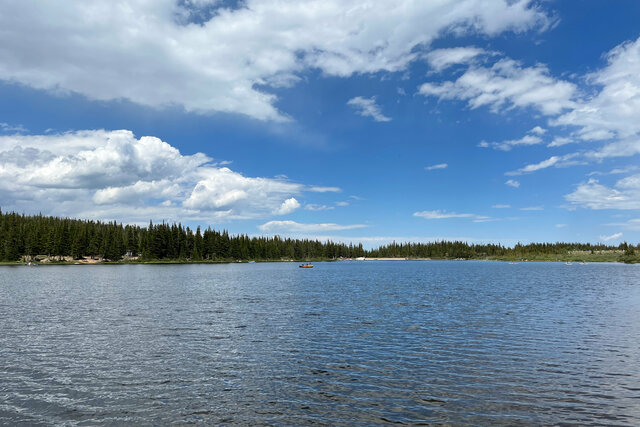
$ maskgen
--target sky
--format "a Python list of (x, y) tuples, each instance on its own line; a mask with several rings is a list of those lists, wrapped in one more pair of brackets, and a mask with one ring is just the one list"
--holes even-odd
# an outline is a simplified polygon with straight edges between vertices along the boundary
[(361, 1), (341, 0), (128, 0), (69, 0), (64, 2), (5, 0), (0, 3), (0, 208), (4, 211), (145, 224), (152, 220), (207, 226), (250, 235), (270, 235), (363, 243), (367, 248), (395, 241), (463, 240), (472, 243), (499, 243), (572, 241), (614, 244), (640, 241), (640, 1), (395, 0)]

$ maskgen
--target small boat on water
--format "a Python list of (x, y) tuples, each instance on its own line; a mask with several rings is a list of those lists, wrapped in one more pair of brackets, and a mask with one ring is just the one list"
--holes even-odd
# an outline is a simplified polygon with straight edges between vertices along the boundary
[(303, 264), (299, 265), (299, 268), (311, 268), (315, 267), (311, 264)]
[(251, 260), (247, 262), (250, 264), (254, 264), (255, 262), (255, 260)]

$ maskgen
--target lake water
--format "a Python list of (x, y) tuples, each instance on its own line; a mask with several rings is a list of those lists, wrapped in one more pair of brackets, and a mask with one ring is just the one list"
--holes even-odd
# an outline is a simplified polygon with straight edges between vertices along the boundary
[(640, 425), (640, 265), (476, 262), (436, 261), (382, 262), (317, 263), (314, 269), (301, 269), (294, 263), (241, 264), (0, 267), (0, 425), (179, 424), (372, 425), (377, 423), (499, 425), (573, 424), (578, 425)]

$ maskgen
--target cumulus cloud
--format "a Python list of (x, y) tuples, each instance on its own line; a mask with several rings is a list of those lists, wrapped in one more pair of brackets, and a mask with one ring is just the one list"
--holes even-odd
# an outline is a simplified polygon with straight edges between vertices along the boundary
[(521, 183), (515, 180), (510, 179), (506, 181), (505, 184), (514, 188), (519, 188), (520, 184)]
[(429, 171), (433, 170), (444, 169), (448, 167), (448, 164), (446, 163), (440, 163), (442, 164), (437, 164), (426, 167), (425, 166), (425, 170)]
[(89, 130), (53, 135), (22, 135), (0, 136), (0, 197), (2, 208), (30, 212), (36, 207), (49, 214), (125, 220), (134, 222), (152, 219), (202, 219), (214, 221), (238, 218), (265, 218), (275, 214), (288, 214), (299, 208), (301, 203), (295, 197), (315, 187), (279, 179), (245, 176), (226, 167), (220, 167), (207, 156), (201, 153), (185, 155), (165, 141), (149, 136), (138, 138), (129, 130)]
[(282, 221), (270, 221), (257, 227), (264, 232), (275, 233), (284, 232), (282, 233), (315, 232), (320, 232), (357, 229), (367, 227), (363, 224), (342, 225), (333, 223), (316, 223), (312, 224), (308, 223), (300, 223), (289, 220)]
[(279, 215), (283, 215), (288, 214), (296, 210), (301, 206), (299, 202), (294, 198), (289, 198), (282, 203), (280, 207), (276, 212)]
[(484, 222), (491, 219), (490, 217), (486, 216), (478, 215), (470, 213), (463, 213), (449, 212), (441, 210), (433, 210), (431, 211), (424, 211), (416, 212), (412, 215), (415, 217), (420, 217), (426, 219), (440, 219), (463, 218), (467, 218), (472, 219), (476, 222)]
[(347, 104), (355, 109), (358, 114), (364, 117), (372, 117), (375, 121), (380, 122), (387, 122), (392, 120), (391, 118), (384, 115), (381, 110), (380, 106), (376, 104), (375, 97), (369, 98), (364, 98), (360, 96), (350, 99)]
[(108, 0), (70, 0), (53, 6), (45, 0), (3, 2), (0, 8), (0, 26), (3, 32), (3, 42), (0, 46), (0, 79), (60, 93), (75, 92), (96, 100), (126, 99), (149, 107), (181, 106), (189, 111), (238, 113), (262, 120), (287, 121), (287, 115), (274, 108), (276, 98), (268, 88), (295, 85), (306, 70), (317, 69), (325, 75), (347, 77), (355, 73), (393, 72), (402, 70), (419, 56), (418, 52), (446, 32), (482, 34), (492, 36), (508, 30), (521, 31), (549, 26), (549, 18), (529, 1), (446, 0), (438, 2), (393, 1), (365, 2), (354, 0), (310, 0), (304, 1), (246, 0), (237, 8), (229, 8), (212, 0), (133, 0), (125, 3)]
[(625, 210), (632, 209), (640, 209), (640, 174), (636, 174), (619, 180), (615, 183), (614, 188), (601, 184), (596, 179), (589, 179), (587, 182), (579, 184), (573, 192), (565, 196), (565, 199), (573, 205), (590, 209), (620, 209)]

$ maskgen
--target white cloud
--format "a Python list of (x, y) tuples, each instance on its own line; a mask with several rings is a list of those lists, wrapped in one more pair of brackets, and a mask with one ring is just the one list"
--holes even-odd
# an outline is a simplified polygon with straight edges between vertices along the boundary
[(93, 130), (50, 135), (22, 135), (0, 136), (0, 197), (3, 209), (30, 212), (36, 208), (48, 214), (122, 220), (131, 222), (173, 218), (178, 220), (201, 219), (215, 221), (239, 218), (267, 218), (274, 214), (287, 214), (301, 206), (295, 197), (314, 188), (282, 179), (247, 177), (226, 167), (220, 167), (204, 154), (183, 155), (175, 147), (157, 138), (148, 136), (136, 138), (131, 131), (123, 130), (111, 131)]
[(505, 182), (506, 185), (516, 188), (519, 188), (520, 184), (519, 182), (515, 180), (510, 179)]
[(343, 191), (340, 188), (336, 187), (316, 186), (310, 186), (306, 188), (306, 191), (323, 193), (328, 192), (339, 192)]
[(539, 126), (535, 126), (535, 127), (531, 129), (528, 133), (534, 133), (532, 134), (542, 135), (546, 133), (547, 131), (547, 130)]
[(507, 204), (495, 204), (497, 205), (493, 205), (492, 208), (497, 209), (504, 209), (511, 208), (511, 205)]
[(567, 226), (568, 225), (563, 223), (559, 223), (555, 225), (557, 229), (558, 228), (563, 228)]
[(413, 216), (422, 218), (427, 219), (440, 219), (463, 218), (467, 218), (472, 219), (476, 222), (484, 222), (491, 219), (490, 217), (468, 213), (464, 213), (448, 212), (440, 210), (434, 210), (430, 211), (425, 211), (415, 212)]
[[(304, 1), (246, 0), (236, 9), (221, 7), (210, 13), (214, 0), (181, 1), (177, 0), (132, 0), (125, 3), (108, 0), (69, 0), (54, 6), (45, 0), (3, 2), (0, 11), (3, 42), (0, 46), (0, 79), (54, 92), (75, 92), (96, 100), (126, 99), (150, 107), (183, 106), (187, 111), (240, 113), (262, 120), (287, 120), (287, 116), (274, 107), (275, 98), (268, 87), (294, 85), (306, 70), (318, 69), (325, 75), (347, 77), (355, 73), (396, 72), (404, 69), (435, 39), (446, 33), (495, 35), (508, 30), (519, 31), (548, 27), (549, 19), (529, 1), (442, 0), (436, 3), (405, 0), (366, 2), (355, 0), (310, 0)], [(205, 16), (201, 23), (195, 18)]]
[(332, 206), (330, 206), (318, 204), (306, 204), (304, 207), (305, 210), (316, 211), (332, 210), (335, 208)]
[(335, 206), (344, 207), (349, 206), (349, 202), (345, 201), (339, 201), (335, 203), (337, 205)]
[(347, 105), (352, 106), (356, 111), (360, 115), (366, 117), (372, 117), (375, 121), (380, 122), (387, 122), (392, 120), (392, 119), (384, 115), (381, 110), (379, 105), (376, 104), (375, 97), (365, 98), (359, 96), (351, 99), (347, 102)]
[(634, 231), (640, 231), (640, 218), (636, 218), (638, 219), (631, 219), (627, 221), (620, 223), (614, 223), (608, 224), (606, 225), (615, 226), (620, 226), (626, 229)]
[(630, 165), (623, 167), (615, 168), (607, 172), (595, 171), (589, 173), (588, 176), (601, 175), (606, 175), (625, 174), (631, 172), (637, 171), (640, 167), (635, 165)]
[(599, 236), (600, 239), (604, 241), (616, 240), (617, 239), (621, 238), (623, 235), (623, 233), (619, 232), (608, 236), (602, 236), (604, 235)]
[(538, 136), (529, 134), (519, 139), (513, 140), (508, 140), (500, 142), (489, 142), (483, 141), (477, 145), (483, 148), (492, 147), (499, 150), (505, 151), (509, 151), (515, 146), (523, 146), (536, 145), (541, 143), (542, 139)]
[(599, 183), (598, 180), (590, 179), (585, 183), (579, 184), (575, 191), (565, 196), (565, 199), (574, 205), (590, 209), (620, 209), (624, 210), (633, 209), (640, 209), (640, 174), (636, 174), (619, 180), (615, 184), (615, 188), (608, 187)]
[(525, 173), (529, 173), (550, 167), (556, 165), (559, 161), (563, 160), (563, 156), (554, 156), (535, 164), (525, 165), (527, 166), (512, 172), (508, 172), (507, 175), (517, 175)]
[(559, 136), (554, 138), (552, 142), (547, 145), (549, 147), (557, 147), (576, 142), (574, 139), (567, 137), (561, 137)]
[(284, 201), (281, 205), (279, 209), (275, 212), (279, 215), (285, 215), (291, 213), (296, 210), (301, 206), (299, 202), (294, 198), (289, 198)]
[[(620, 140), (606, 144), (599, 149), (590, 151), (584, 154), (584, 157), (593, 161), (600, 161), (607, 158), (628, 157), (640, 154), (640, 135), (634, 139), (628, 139)], [(638, 118), (640, 121), (640, 116)]]
[(562, 115), (551, 123), (555, 125), (566, 125), (578, 127), (575, 136), (583, 140), (606, 140), (614, 137), (623, 140), (631, 138), (637, 138), (640, 131), (640, 38), (634, 41), (628, 41), (611, 50), (607, 55), (608, 65), (601, 70), (588, 76), (590, 82), (602, 88), (595, 96), (581, 101), (570, 111)]
[[(566, 134), (554, 136), (548, 147), (559, 147), (569, 144), (588, 141), (603, 142), (602, 146), (559, 156), (554, 156), (505, 174), (516, 175), (533, 172), (552, 167), (564, 167), (603, 161), (608, 159), (640, 155), (640, 38), (620, 44), (606, 54), (607, 64), (604, 68), (588, 75), (584, 81), (592, 87), (580, 93), (574, 84), (551, 76), (546, 66), (539, 64), (532, 67), (524, 67), (518, 62), (507, 58), (496, 61), (491, 67), (482, 67), (472, 63), (458, 79), (438, 84), (429, 82), (420, 86), (420, 93), (442, 99), (466, 101), (471, 109), (486, 105), (494, 112), (501, 112), (507, 109), (531, 107), (551, 117), (548, 123)], [(481, 142), (479, 146), (507, 150), (517, 145), (533, 145), (542, 143), (541, 136), (548, 131), (536, 125), (524, 138), (498, 142)], [(616, 189), (607, 189), (600, 185), (582, 185), (578, 189), (593, 193), (597, 190), (601, 191), (596, 200), (606, 200), (617, 197)], [(575, 193), (572, 197), (581, 196)], [(509, 182), (517, 185), (516, 181)], [(627, 206), (629, 202), (621, 204)]]
[(442, 164), (437, 164), (426, 167), (425, 166), (425, 170), (429, 171), (433, 170), (444, 169), (448, 167), (448, 164), (446, 163), (440, 163)]
[(474, 60), (477, 56), (489, 53), (482, 49), (474, 47), (457, 47), (455, 48), (438, 49), (428, 52), (425, 56), (430, 66), (437, 72), (439, 72), (453, 65), (463, 64), (467, 64)]
[(520, 210), (525, 211), (540, 211), (544, 210), (544, 207), (542, 206), (532, 206), (528, 207), (520, 208)]
[(574, 84), (551, 77), (546, 66), (539, 64), (532, 67), (522, 67), (519, 62), (506, 58), (498, 61), (491, 68), (471, 66), (464, 74), (454, 81), (449, 81), (439, 84), (427, 82), (420, 86), (419, 93), (425, 96), (435, 96), (442, 100), (458, 100), (467, 101), (469, 108), (473, 109), (487, 105), (494, 112), (498, 112), (507, 108), (517, 107), (522, 108), (531, 107), (546, 115), (555, 115), (574, 105), (572, 99), (576, 91)]
[(21, 125), (11, 125), (7, 123), (3, 122), (0, 122), (0, 132), (4, 132), (8, 133), (10, 132), (19, 133), (23, 133), (28, 132), (28, 129)]
[(289, 220), (282, 221), (270, 221), (257, 227), (262, 231), (271, 233), (278, 232), (290, 233), (305, 232), (319, 232), (358, 229), (366, 227), (366, 225), (361, 224), (343, 225), (332, 223), (321, 223), (317, 224), (301, 223)]

